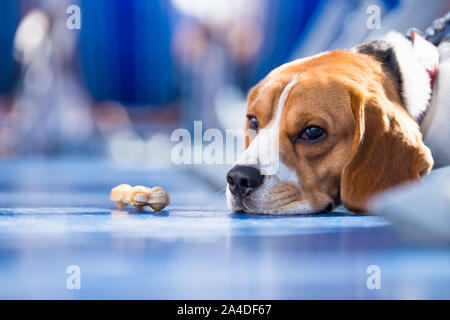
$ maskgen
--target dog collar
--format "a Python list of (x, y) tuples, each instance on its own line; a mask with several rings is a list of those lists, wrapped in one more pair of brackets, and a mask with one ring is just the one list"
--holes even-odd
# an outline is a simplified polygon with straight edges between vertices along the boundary
[[(432, 43), (428, 41), (417, 32), (412, 30), (411, 37), (412, 45), (418, 59), (422, 64), (425, 68), (429, 75), (430, 85), (431, 91), (432, 93), (435, 80), (438, 72), (439, 62), (439, 52), (436, 46)], [(416, 121), (421, 124), (430, 107), (431, 103), (431, 93), (430, 98), (427, 105), (426, 109), (417, 117)]]

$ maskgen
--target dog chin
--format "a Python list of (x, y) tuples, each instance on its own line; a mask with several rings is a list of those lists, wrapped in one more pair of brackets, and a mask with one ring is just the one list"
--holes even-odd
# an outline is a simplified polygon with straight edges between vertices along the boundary
[(307, 201), (302, 201), (294, 198), (290, 199), (284, 199), (284, 201), (273, 199), (267, 194), (259, 190), (247, 197), (243, 199), (238, 198), (230, 192), (228, 185), (227, 184), (226, 194), (227, 204), (229, 209), (234, 212), (240, 212), (256, 214), (270, 214), (274, 215), (295, 214), (311, 214), (317, 212)]

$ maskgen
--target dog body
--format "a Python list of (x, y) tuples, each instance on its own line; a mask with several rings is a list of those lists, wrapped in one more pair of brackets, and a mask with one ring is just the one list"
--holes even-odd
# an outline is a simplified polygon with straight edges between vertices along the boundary
[[(366, 212), (368, 198), (373, 194), (399, 184), (422, 177), (433, 168), (433, 157), (437, 166), (450, 165), (450, 42), (444, 40), (438, 45), (440, 59), (437, 77), (426, 71), (431, 67), (419, 58), (413, 43), (398, 33), (390, 33), (385, 39), (366, 43), (349, 50), (336, 50), (320, 54), (309, 58), (299, 59), (276, 68), (251, 90), (248, 96), (246, 151), (227, 175), (227, 202), (230, 209), (236, 211), (276, 214), (307, 214), (328, 211), (341, 202), (350, 210), (357, 212)], [(277, 145), (271, 153), (263, 152), (257, 147), (262, 141)], [(263, 174), (263, 163), (277, 168), (276, 172)]]

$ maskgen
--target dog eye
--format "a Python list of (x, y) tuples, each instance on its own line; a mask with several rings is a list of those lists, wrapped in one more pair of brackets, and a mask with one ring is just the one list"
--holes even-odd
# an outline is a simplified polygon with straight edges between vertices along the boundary
[(308, 127), (304, 130), (296, 137), (294, 142), (301, 140), (309, 142), (315, 142), (326, 134), (326, 132), (323, 128), (315, 126), (312, 126)]
[(258, 119), (257, 121), (256, 117), (252, 116), (248, 116), (249, 124), (249, 128), (253, 130), (258, 131), (259, 126)]

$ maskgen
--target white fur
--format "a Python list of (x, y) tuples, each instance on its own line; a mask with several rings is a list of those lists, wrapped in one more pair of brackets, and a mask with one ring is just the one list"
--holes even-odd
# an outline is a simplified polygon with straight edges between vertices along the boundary
[[(280, 96), (275, 114), (273, 118), (265, 128), (261, 129), (258, 135), (254, 138), (252, 142), (235, 164), (236, 165), (248, 165), (253, 166), (259, 169), (263, 175), (277, 175), (280, 170), (279, 135), (281, 116), (288, 96), (291, 89), (298, 81), (297, 77), (293, 77), (283, 90)], [(287, 169), (283, 168), (283, 175), (286, 176)], [(288, 174), (292, 179), (292, 173)]]
[(418, 58), (410, 41), (397, 32), (390, 32), (384, 39), (392, 44), (396, 55), (402, 77), (403, 85), (403, 90), (402, 95), (405, 101), (406, 108), (416, 121), (422, 113), (426, 111), (421, 127), (425, 143), (431, 150), (435, 164), (435, 168), (443, 166), (450, 165), (450, 42), (443, 42), (438, 48), (440, 57), (438, 70), (433, 89), (430, 86), (430, 80), (429, 75), (425, 67)]
[(431, 93), (429, 75), (424, 65), (419, 60), (410, 41), (400, 34), (396, 32), (391, 32), (383, 39), (393, 45), (395, 54), (396, 55), (402, 77), (403, 85), (403, 90), (402, 95), (407, 109), (414, 119), (418, 119), (423, 112), (427, 109)]
[[(283, 202), (275, 195), (271, 193), (273, 188), (280, 182), (289, 182), (286, 180), (282, 180), (278, 174), (273, 176), (265, 176), (263, 185), (253, 192), (250, 197), (243, 199), (243, 203), (244, 209), (252, 209), (259, 213), (282, 214), (306, 214), (314, 212), (314, 209), (307, 200), (296, 201), (288, 206), (283, 206)], [(282, 206), (284, 208), (272, 208), (268, 211), (267, 204)], [(280, 162), (280, 168), (291, 170)], [(249, 208), (249, 203), (251, 203), (251, 208)], [(292, 174), (296, 176), (295, 172)]]

